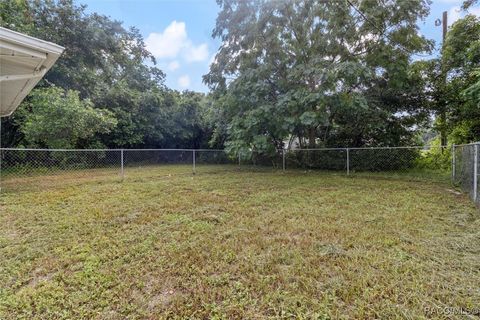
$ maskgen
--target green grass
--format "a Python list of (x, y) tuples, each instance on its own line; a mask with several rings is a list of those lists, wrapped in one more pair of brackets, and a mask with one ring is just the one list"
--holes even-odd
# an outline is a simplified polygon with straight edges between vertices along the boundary
[(466, 195), (455, 193), (448, 184), (432, 180), (418, 181), (403, 177), (388, 178), (383, 175), (347, 177), (343, 174), (288, 172), (212, 171), (192, 176), (185, 167), (171, 167), (166, 170), (147, 168), (129, 169), (122, 183), (116, 170), (101, 170), (44, 177), (17, 178), (4, 181), (5, 191), (0, 198), (0, 319), (66, 319), (183, 318), (250, 319), (273, 318), (364, 319), (379, 318), (390, 319), (455, 318), (462, 319), (464, 315), (444, 315), (427, 312), (425, 308), (437, 311), (447, 307), (471, 310), (480, 306), (480, 216)]

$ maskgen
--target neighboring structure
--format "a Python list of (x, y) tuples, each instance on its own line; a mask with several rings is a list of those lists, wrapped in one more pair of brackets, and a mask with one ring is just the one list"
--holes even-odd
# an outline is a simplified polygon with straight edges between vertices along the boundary
[(0, 27), (0, 117), (5, 117), (11, 115), (22, 101), (52, 66), (65, 49), (61, 46)]

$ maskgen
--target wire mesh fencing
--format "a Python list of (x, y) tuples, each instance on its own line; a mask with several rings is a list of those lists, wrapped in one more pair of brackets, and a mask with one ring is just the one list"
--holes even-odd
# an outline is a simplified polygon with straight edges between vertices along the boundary
[(448, 178), (448, 173), (450, 170), (451, 149), (444, 147), (434, 146), (436, 147), (388, 147), (366, 148), (335, 148), (313, 149), (298, 149), (286, 151), (285, 162), (285, 168), (297, 168), (307, 170), (313, 170), (334, 171), (343, 172), (350, 175), (367, 173), (366, 174), (378, 173), (388, 176), (397, 176), (401, 175), (420, 178), (439, 178), (443, 179)]
[(121, 156), (123, 159), (121, 166), (121, 178), (140, 177), (148, 176), (152, 177), (171, 174), (188, 174), (192, 173), (193, 153), (191, 150), (183, 149), (165, 149), (161, 150), (155, 149), (129, 149), (125, 150), (120, 150)]
[(202, 149), (196, 150), (193, 153), (194, 157), (195, 155), (193, 173), (212, 173), (224, 171), (234, 170), (238, 170), (239, 168), (238, 156), (235, 154), (229, 154), (224, 150), (219, 150)]
[(80, 169), (85, 169), (113, 167), (118, 168), (120, 163), (120, 154), (114, 150), (70, 150), (28, 149), (2, 149), (2, 168), (4, 174), (14, 173), (18, 175), (30, 175), (39, 174), (47, 172), (64, 171), (70, 171), (74, 172)]
[(387, 177), (431, 178), (447, 180), (451, 176), (453, 182), (471, 194), (472, 198), (478, 193), (478, 186), (474, 188), (474, 183), (478, 184), (474, 170), (478, 157), (473, 144), (448, 148), (436, 146), (424, 147), (335, 148), (274, 150), (270, 152), (261, 152), (253, 150), (243, 150), (239, 152), (228, 152), (224, 150), (202, 149), (104, 149), (75, 150), (57, 149), (14, 149), (10, 148), (0, 149), (2, 191), (17, 190), (24, 187), (37, 188), (44, 188), (72, 183), (105, 180), (120, 181), (139, 178), (151, 178), (183, 174), (213, 173), (236, 170), (257, 170), (300, 171), (305, 172), (322, 171), (348, 175), (379, 175)]
[(94, 181), (107, 180), (120, 181), (131, 178), (151, 178), (183, 174), (210, 173), (228, 170), (237, 170), (239, 164), (238, 157), (227, 153), (223, 150), (201, 149), (194, 150), (190, 149), (85, 149), (81, 150), (59, 149), (23, 149), (5, 148), (0, 150), (0, 171), (2, 191), (17, 190), (24, 188), (43, 188)]
[(463, 191), (468, 193), (473, 201), (478, 205), (480, 205), (480, 184), (479, 180), (480, 170), (480, 143), (476, 143), (472, 144), (460, 145), (453, 146), (452, 167), (452, 180), (454, 184), (460, 187)]
[[(2, 189), (15, 188), (25, 186), (38, 186), (57, 185), (72, 182), (81, 182), (89, 179), (112, 178), (116, 176), (120, 173), (121, 163), (121, 153), (115, 150), (63, 150), (33, 149), (1, 149), (0, 156), (0, 170), (2, 181)], [(61, 176), (61, 179), (53, 179), (54, 176)]]
[(300, 149), (284, 150), (284, 168), (287, 169), (318, 170), (329, 171), (336, 171), (347, 172), (348, 162), (346, 157), (347, 153), (346, 149)]

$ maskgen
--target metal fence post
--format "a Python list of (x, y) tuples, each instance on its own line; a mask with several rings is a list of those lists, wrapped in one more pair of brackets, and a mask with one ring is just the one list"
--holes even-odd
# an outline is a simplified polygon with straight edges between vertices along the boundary
[(346, 165), (347, 175), (349, 175), (350, 171), (350, 165), (349, 152), (349, 148), (346, 148)]
[(124, 179), (124, 149), (121, 149), (121, 178), (123, 182)]
[(456, 183), (455, 182), (455, 173), (456, 175), (455, 168), (456, 164), (455, 151), (455, 144), (452, 144), (452, 164), (451, 162), (452, 168), (452, 175), (451, 180), (452, 178), (452, 184)]
[(282, 149), (282, 168), (285, 173), (286, 166), (285, 155), (285, 149)]
[(2, 179), (1, 181), (2, 175), (2, 159), (3, 153), (1, 149), (1, 138), (2, 134), (1, 117), (0, 120), (0, 193), (1, 195), (2, 185)]
[(478, 154), (479, 144), (475, 144), (474, 146), (474, 150), (473, 173), (473, 200), (476, 204), (478, 197), (478, 188), (477, 190), (478, 182)]
[(195, 149), (191, 152), (193, 152), (193, 174), (197, 173), (196, 172), (196, 153)]

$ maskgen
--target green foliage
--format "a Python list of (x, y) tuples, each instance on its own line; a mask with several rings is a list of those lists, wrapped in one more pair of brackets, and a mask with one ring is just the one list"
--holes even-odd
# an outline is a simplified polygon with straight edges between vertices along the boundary
[[(144, 41), (138, 29), (134, 28), (125, 29), (121, 23), (106, 16), (95, 13), (87, 13), (85, 5), (77, 5), (71, 0), (49, 1), (19, 0), (0, 1), (0, 25), (33, 36), (60, 44), (65, 47), (65, 51), (38, 87), (47, 87), (52, 84), (69, 92), (74, 89), (82, 100), (88, 99), (90, 107), (113, 116), (117, 125), (107, 130), (96, 130), (95, 134), (79, 142), (79, 146), (136, 147), (207, 147), (212, 130), (205, 114), (209, 112), (210, 106), (205, 95), (188, 92), (182, 93), (167, 89), (164, 85), (164, 73), (154, 66), (155, 60), (145, 47)], [(2, 120), (2, 146), (28, 145), (34, 142), (25, 136), (23, 132), (31, 132), (31, 128), (24, 128), (25, 123), (24, 117), (28, 117), (28, 113), (35, 109), (32, 105), (32, 97), (28, 97), (21, 108), (24, 112), (15, 114), (10, 118)], [(60, 145), (73, 145), (70, 143), (56, 143)], [(77, 110), (70, 110), (73, 115)], [(72, 124), (77, 123), (71, 118)]]
[[(475, 69), (470, 73), (470, 74), (472, 78), (472, 84), (465, 89), (462, 93), (463, 97), (468, 100), (469, 100), (473, 103), (474, 107), (480, 108), (480, 67)], [(479, 42), (479, 48), (478, 48), (480, 51), (480, 44)]]
[(94, 108), (90, 100), (83, 100), (79, 98), (79, 93), (75, 91), (71, 90), (66, 91), (56, 87), (35, 89), (31, 92), (28, 104), (24, 104), (22, 109), (18, 111), (24, 115), (20, 127), (29, 145), (51, 148), (66, 148), (89, 147), (96, 134), (104, 134), (108, 133), (116, 126), (117, 122), (110, 111), (104, 109)]
[(410, 77), (410, 54), (430, 49), (430, 43), (417, 32), (417, 20), (425, 17), (428, 12), (427, 1), (392, 2), (379, 6), (370, 1), (352, 2), (368, 21), (346, 2), (304, 1), (251, 1), (219, 0), (221, 8), (213, 34), (223, 42), (209, 73), (203, 78), (215, 93), (217, 107), (223, 110), (224, 122), (228, 122), (228, 126), (221, 125), (221, 130), (229, 135), (227, 145), (234, 149), (261, 150), (266, 151), (283, 146), (286, 139), (297, 139), (301, 147), (329, 146), (394, 145), (411, 143), (414, 136), (413, 125), (426, 117), (419, 94), (422, 82)]
[(437, 138), (430, 143), (431, 148), (427, 150), (422, 150), (419, 157), (416, 159), (416, 163), (415, 167), (419, 169), (427, 169), (434, 170), (447, 171), (451, 170), (451, 166), (452, 156), (451, 152), (452, 150), (451, 146), (441, 147), (441, 143), (439, 138)]
[(454, 23), (448, 33), (442, 52), (442, 62), (443, 70), (447, 75), (447, 83), (443, 94), (448, 106), (448, 124), (450, 136), (454, 139), (454, 143), (466, 143), (480, 140), (480, 19), (473, 15), (468, 15), (463, 19), (461, 19)]
[(462, 9), (466, 10), (478, 3), (480, 2), (477, 0), (464, 0), (462, 5)]

